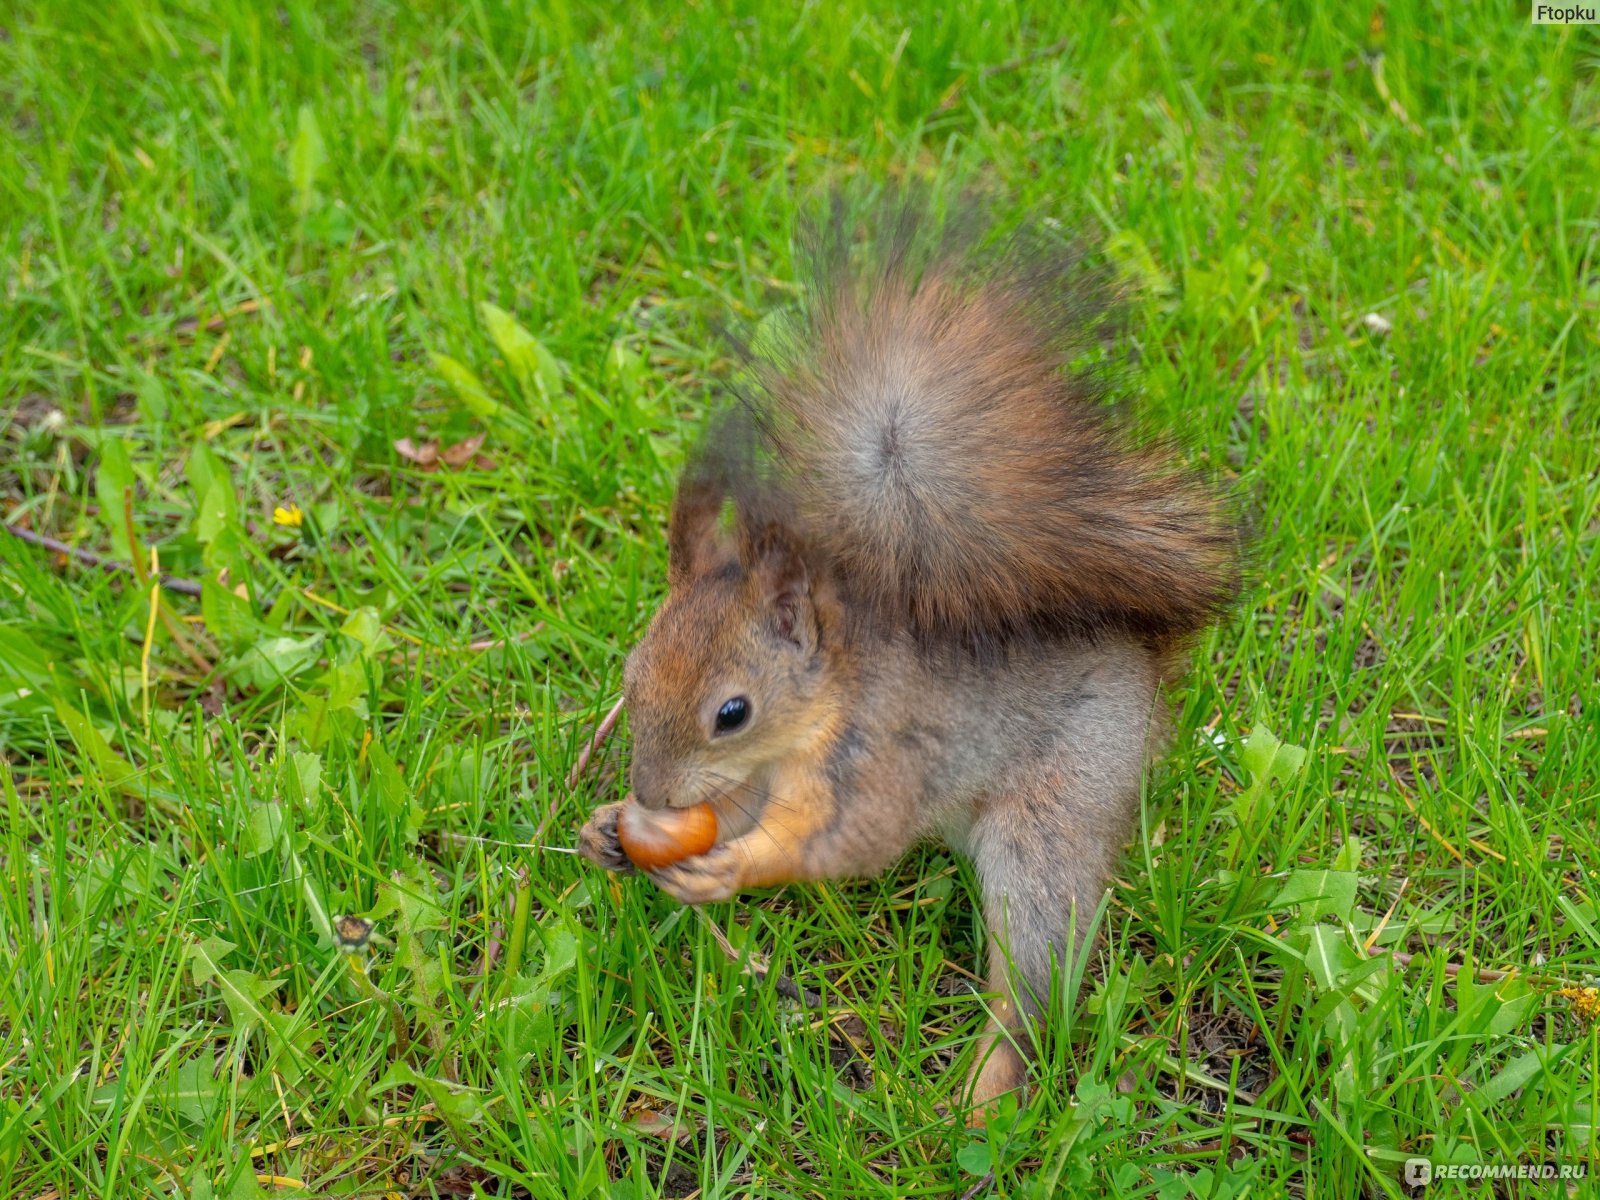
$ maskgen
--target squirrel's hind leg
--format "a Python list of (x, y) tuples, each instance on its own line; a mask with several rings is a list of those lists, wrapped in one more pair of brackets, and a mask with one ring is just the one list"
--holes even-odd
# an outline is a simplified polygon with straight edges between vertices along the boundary
[(982, 885), (989, 965), (988, 990), (996, 995), (967, 1088), (974, 1122), (982, 1122), (987, 1107), (1008, 1092), (1024, 1090), (1033, 1049), (1035, 1020), (1055, 1007), (1064, 976), (1097, 909), (1137, 801), (1141, 760), (1132, 756), (1106, 774), (1107, 763), (1073, 762), (1070, 752), (1059, 761), (995, 793), (972, 826), (967, 842)]

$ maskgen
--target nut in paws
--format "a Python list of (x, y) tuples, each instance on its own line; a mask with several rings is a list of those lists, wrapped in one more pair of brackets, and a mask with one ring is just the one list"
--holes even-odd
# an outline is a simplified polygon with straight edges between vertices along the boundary
[(651, 878), (664, 890), (684, 904), (694, 905), (730, 899), (740, 890), (738, 854), (727, 845), (721, 845), (708, 852), (650, 872)]

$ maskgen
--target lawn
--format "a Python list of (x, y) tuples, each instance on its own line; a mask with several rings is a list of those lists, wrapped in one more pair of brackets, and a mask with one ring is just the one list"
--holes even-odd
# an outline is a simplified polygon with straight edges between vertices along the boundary
[[(0, 538), (0, 1196), (405, 1197), (1409, 1196), (1403, 1162), (1600, 1165), (1600, 821), (1600, 40), (1593, 27), (1532, 26), (1525, 7), (1439, 3), (1062, 6), (1008, 3), (596, 4), (11, 0), (0, 17), (0, 518), (31, 538)], [(625, 792), (626, 724), (577, 770), (593, 729), (618, 699), (621, 660), (665, 590), (664, 522), (676, 471), (733, 366), (719, 329), (751, 322), (795, 295), (795, 219), (825, 190), (902, 181), (983, 192), (1003, 217), (1048, 216), (1079, 229), (1133, 297), (1125, 348), (1147, 412), (1235, 495), (1252, 531), (1250, 585), (1232, 617), (1197, 646), (1166, 755), (1040, 1066), (1033, 1104), (974, 1134), (953, 1105), (981, 1024), (974, 878), (965, 863), (930, 845), (879, 880), (789, 888), (695, 911), (566, 855), (589, 808)]]

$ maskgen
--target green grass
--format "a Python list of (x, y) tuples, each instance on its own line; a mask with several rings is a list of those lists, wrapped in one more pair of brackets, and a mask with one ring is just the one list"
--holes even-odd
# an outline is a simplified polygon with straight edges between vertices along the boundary
[[(29, 1197), (417, 1195), (877, 1197), (958, 1195), (1401, 1196), (1400, 1160), (1594, 1163), (1600, 1092), (1597, 1028), (1560, 988), (1600, 973), (1600, 261), (1600, 42), (1592, 29), (1530, 26), (1523, 7), (1458, 4), (1027, 7), (1009, 3), (714, 5), (57, 2), (0, 10), (0, 509), (7, 523), (204, 584), (152, 607), (148, 585), (0, 535), (0, 1194)], [(664, 589), (663, 522), (675, 470), (728, 365), (713, 330), (760, 314), (793, 288), (793, 219), (822, 188), (909, 178), (988, 191), (1004, 214), (1041, 211), (1084, 226), (1137, 291), (1133, 341), (1151, 413), (1238, 491), (1256, 534), (1253, 590), (1203, 647), (1069, 1017), (1058, 1020), (1032, 1108), (982, 1141), (949, 1114), (980, 1021), (971, 871), (931, 846), (876, 882), (793, 888), (696, 913), (525, 842), (570, 843), (589, 806), (622, 793), (623, 737), (569, 790), (576, 752), (618, 694), (620, 661)], [(718, 930), (823, 996), (825, 1010), (801, 1011), (718, 949)], [(426, 472), (394, 447), (481, 436), (480, 459)], [(341, 954), (329, 919), (369, 913), (372, 946)], [(1307, 753), (1268, 779), (1257, 724)], [(490, 324), (483, 303), (507, 311), (553, 359)]]

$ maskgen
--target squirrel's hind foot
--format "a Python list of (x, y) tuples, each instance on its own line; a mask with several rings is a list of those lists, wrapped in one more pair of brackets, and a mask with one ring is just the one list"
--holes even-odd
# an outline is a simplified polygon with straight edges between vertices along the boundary
[(1000, 1102), (1007, 1094), (1016, 1093), (1019, 1104), (1025, 1103), (1028, 1084), (1026, 1060), (1004, 1031), (993, 1027), (984, 1037), (967, 1084), (965, 1100), (969, 1106), (966, 1122), (971, 1127), (983, 1127), (996, 1111)]

